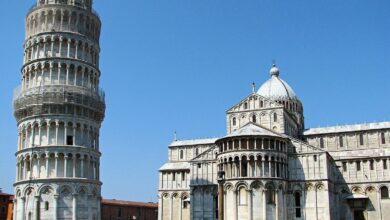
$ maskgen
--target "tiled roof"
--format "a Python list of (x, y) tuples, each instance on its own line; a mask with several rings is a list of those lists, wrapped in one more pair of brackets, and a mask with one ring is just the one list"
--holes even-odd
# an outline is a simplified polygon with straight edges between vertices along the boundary
[(169, 162), (167, 163), (166, 163), (159, 169), (160, 171), (165, 170), (189, 170), (190, 168), (190, 163), (188, 162)]
[(204, 138), (206, 139), (201, 139), (183, 140), (177, 140), (172, 142), (169, 146), (172, 147), (182, 146), (199, 145), (214, 144), (217, 139), (218, 138)]
[(346, 125), (334, 126), (326, 127), (312, 128), (305, 131), (304, 130), (304, 135), (312, 135), (321, 134), (334, 133), (351, 132), (368, 130), (389, 129), (390, 127), (390, 123), (389, 121), (387, 122), (368, 123), (362, 124)]
[(102, 199), (101, 203), (104, 205), (104, 204), (111, 205), (129, 206), (137, 207), (154, 208), (158, 208), (158, 203), (148, 202), (149, 203), (143, 202), (127, 201), (123, 200), (109, 199)]
[(14, 195), (10, 194), (0, 192), (0, 196), (12, 196)]

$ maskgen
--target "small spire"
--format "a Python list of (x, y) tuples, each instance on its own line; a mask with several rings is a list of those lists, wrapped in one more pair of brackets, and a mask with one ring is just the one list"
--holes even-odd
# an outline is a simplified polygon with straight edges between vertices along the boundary
[(177, 133), (178, 132), (174, 131), (174, 141), (177, 141)]
[(255, 93), (256, 87), (256, 86), (255, 82), (252, 82), (252, 93)]

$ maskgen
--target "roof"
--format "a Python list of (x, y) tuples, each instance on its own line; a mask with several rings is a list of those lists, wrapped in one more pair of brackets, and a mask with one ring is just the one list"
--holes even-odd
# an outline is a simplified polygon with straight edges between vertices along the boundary
[(184, 146), (197, 145), (203, 145), (214, 144), (215, 142), (218, 138), (204, 138), (206, 139), (201, 139), (183, 140), (177, 140), (172, 142), (169, 146), (170, 147)]
[(263, 136), (280, 137), (284, 137), (275, 132), (261, 126), (253, 123), (254, 122), (251, 122), (249, 123), (228, 135), (223, 138), (225, 138), (243, 136)]
[(169, 162), (167, 163), (166, 163), (159, 169), (160, 171), (165, 170), (189, 170), (190, 168), (190, 163), (188, 162)]
[(8, 194), (6, 193), (0, 192), (0, 196), (14, 196), (12, 194)]
[(388, 122), (368, 123), (360, 124), (350, 125), (332, 126), (328, 127), (312, 128), (305, 131), (304, 130), (304, 135), (314, 135), (321, 134), (336, 133), (351, 132), (369, 130), (390, 129), (390, 121), (386, 121)]
[(344, 198), (347, 199), (368, 199), (368, 196), (361, 194), (354, 194), (350, 195)]
[(263, 84), (256, 93), (264, 97), (269, 98), (273, 100), (278, 99), (293, 99), (298, 100), (298, 98), (295, 93), (293, 89), (284, 81), (279, 77), (279, 71), (276, 66), (273, 66), (270, 71), (271, 75), (271, 78), (264, 83)]
[(111, 205), (128, 206), (138, 207), (153, 208), (158, 208), (158, 203), (148, 202), (143, 202), (127, 201), (123, 200), (109, 199), (102, 199), (101, 203), (103, 204), (101, 205)]

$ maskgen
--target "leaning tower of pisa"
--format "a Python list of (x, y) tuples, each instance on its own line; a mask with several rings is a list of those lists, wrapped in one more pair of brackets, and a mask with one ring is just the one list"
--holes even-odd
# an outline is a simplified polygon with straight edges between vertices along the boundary
[(99, 67), (99, 39), (101, 23), (98, 15), (92, 8), (92, 0), (37, 0), (36, 4), (29, 10), (26, 19), (26, 35), (24, 43), (24, 61), (21, 70), (21, 85), (14, 90), (14, 115), (17, 121), (18, 133), (16, 171), (14, 210), (14, 220), (63, 219), (100, 219), (101, 184), (99, 174), (100, 158), (101, 154), (99, 150), (99, 130), (104, 117), (105, 107), (104, 94), (99, 87), (100, 72)]

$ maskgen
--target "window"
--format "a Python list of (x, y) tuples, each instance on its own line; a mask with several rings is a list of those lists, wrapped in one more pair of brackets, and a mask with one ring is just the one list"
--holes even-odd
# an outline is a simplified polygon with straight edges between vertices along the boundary
[(274, 122), (277, 122), (278, 118), (277, 119), (277, 114), (275, 112), (273, 115)]
[(48, 211), (49, 209), (49, 202), (47, 200), (45, 203), (45, 211)]
[(118, 217), (121, 217), (122, 215), (122, 211), (120, 207), (118, 210)]
[(385, 186), (383, 186), (380, 191), (381, 191), (381, 199), (389, 199), (389, 195), (388, 188)]
[(189, 204), (189, 201), (187, 201), (187, 197), (183, 197), (183, 209), (187, 209)]
[(235, 126), (236, 124), (236, 120), (235, 116), (232, 120), (232, 125)]
[(197, 148), (196, 148), (195, 153), (196, 157), (199, 153), (199, 149)]
[(256, 123), (257, 119), (256, 121), (256, 115), (253, 115), (252, 118), (252, 122)]
[(324, 141), (322, 137), (320, 139), (320, 147), (323, 148), (324, 148)]
[(374, 170), (374, 161), (372, 160), (370, 160), (370, 170)]
[(7, 212), (6, 211), (6, 210), (5, 206), (2, 206), (1, 211), (3, 213)]
[(248, 103), (246, 101), (244, 104), (244, 109), (248, 109)]
[(172, 174), (172, 180), (175, 181), (176, 181), (176, 173), (174, 171)]
[(264, 107), (264, 102), (262, 101), (260, 101), (260, 107)]
[(344, 172), (348, 171), (347, 170), (347, 163), (346, 162), (342, 162), (343, 173)]
[(316, 163), (317, 161), (317, 155), (314, 155), (313, 158)]
[(343, 138), (341, 135), (339, 138), (339, 146), (342, 147), (343, 147)]
[(301, 197), (299, 192), (297, 192), (294, 194), (295, 206), (295, 217), (297, 218), (301, 218)]
[(364, 145), (364, 138), (362, 133), (361, 135), (360, 133), (359, 138), (360, 145)]
[(356, 167), (357, 171), (360, 171), (361, 170), (361, 166), (360, 161), (357, 161), (356, 163)]
[(382, 131), (381, 134), (381, 144), (385, 144), (386, 143), (385, 139), (385, 135)]
[(69, 145), (73, 145), (73, 136), (68, 135), (66, 140), (66, 144)]
[(387, 160), (385, 159), (382, 160), (383, 164), (383, 169), (386, 170), (387, 170)]
[(181, 173), (182, 179), (183, 182), (185, 179), (185, 173), (184, 171)]
[(199, 162), (198, 167), (199, 168), (201, 168), (201, 164)]
[(267, 204), (275, 204), (275, 200), (274, 191), (271, 189), (267, 189), (266, 194), (266, 198)]
[(183, 150), (180, 150), (180, 159), (183, 159), (184, 155), (182, 154), (184, 154)]

